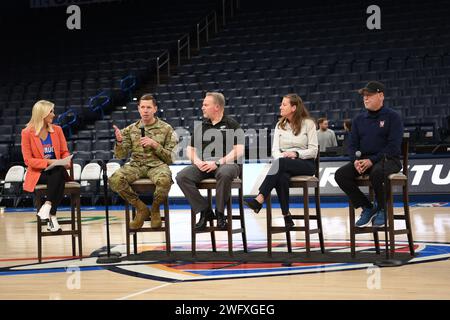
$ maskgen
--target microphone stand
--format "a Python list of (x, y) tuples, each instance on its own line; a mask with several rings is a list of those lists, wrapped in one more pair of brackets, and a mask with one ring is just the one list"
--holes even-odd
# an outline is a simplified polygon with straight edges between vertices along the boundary
[(394, 259), (390, 259), (389, 241), (388, 234), (388, 230), (387, 207), (387, 177), (385, 173), (386, 154), (383, 154), (382, 163), (383, 185), (383, 194), (384, 212), (385, 226), (384, 224), (385, 238), (385, 246), (386, 256), (385, 260), (381, 260), (375, 261), (374, 265), (381, 267), (395, 267), (403, 265), (403, 261)]
[(120, 260), (121, 252), (111, 252), (110, 247), (110, 243), (109, 220), (109, 210), (107, 190), (107, 183), (108, 179), (107, 174), (107, 169), (105, 161), (101, 160), (97, 160), (97, 163), (99, 163), (102, 169), (103, 175), (103, 184), (105, 204), (106, 221), (107, 243), (107, 253), (103, 252), (98, 255), (97, 263), (100, 264), (118, 263), (122, 261)]

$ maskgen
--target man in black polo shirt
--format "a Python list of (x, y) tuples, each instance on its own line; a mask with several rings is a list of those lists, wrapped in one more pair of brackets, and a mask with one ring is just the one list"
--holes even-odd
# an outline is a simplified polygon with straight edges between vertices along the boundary
[[(357, 115), (352, 121), (352, 128), (350, 136), (350, 142), (348, 150), (351, 161), (336, 171), (335, 180), (343, 191), (347, 194), (355, 208), (363, 207), (362, 214), (356, 223), (356, 227), (365, 227), (371, 224), (375, 227), (381, 227), (385, 225), (385, 209), (383, 183), (386, 176), (399, 172), (402, 166), (400, 161), (401, 145), (403, 134), (403, 125), (400, 115), (392, 109), (383, 105), (385, 88), (381, 82), (371, 81), (363, 88), (358, 91), (362, 95), (366, 110)], [(355, 178), (363, 174), (368, 174), (376, 196), (377, 206), (374, 206), (356, 185)], [(386, 159), (384, 166), (385, 176), (383, 176), (382, 158)]]
[(208, 202), (200, 193), (195, 184), (204, 179), (213, 178), (217, 179), (216, 198), (216, 206), (217, 226), (225, 231), (227, 224), (224, 215), (224, 208), (231, 194), (231, 182), (240, 174), (240, 168), (236, 161), (244, 154), (244, 136), (239, 123), (224, 114), (225, 99), (221, 93), (212, 92), (206, 94), (202, 108), (204, 120), (202, 124), (195, 127), (191, 142), (187, 149), (187, 156), (193, 164), (185, 168), (177, 174), (176, 179), (179, 186), (189, 202), (194, 212), (202, 214), (195, 228), (200, 231), (206, 227), (206, 222), (215, 215)]

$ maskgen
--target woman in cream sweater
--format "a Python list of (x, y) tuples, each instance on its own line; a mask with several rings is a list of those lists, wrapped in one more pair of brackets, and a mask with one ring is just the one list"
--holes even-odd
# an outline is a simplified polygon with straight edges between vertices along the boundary
[(273, 139), (272, 154), (274, 160), (268, 173), (263, 182), (259, 188), (259, 193), (256, 198), (250, 199), (245, 201), (246, 205), (252, 209), (255, 213), (259, 212), (266, 197), (270, 195), (274, 187), (278, 196), (282, 213), (284, 217), (286, 227), (289, 228), (295, 226), (289, 211), (289, 181), (291, 176), (304, 175), (314, 175), (315, 169), (314, 159), (316, 158), (318, 150), (318, 142), (315, 122), (310, 118), (301, 98), (295, 94), (289, 94), (284, 96), (280, 108), (281, 118), (276, 126)]

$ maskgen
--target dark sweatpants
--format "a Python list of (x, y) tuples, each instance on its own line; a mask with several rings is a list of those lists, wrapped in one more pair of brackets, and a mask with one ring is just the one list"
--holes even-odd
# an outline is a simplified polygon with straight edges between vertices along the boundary
[[(338, 169), (335, 174), (335, 180), (340, 187), (347, 195), (349, 197), (352, 204), (355, 208), (364, 207), (371, 207), (371, 203), (367, 197), (359, 188), (356, 183), (355, 178), (360, 175), (356, 170), (353, 163), (350, 162)], [(384, 209), (384, 199), (383, 182), (384, 178), (382, 168), (382, 161), (379, 161), (366, 171), (369, 175), (370, 180), (374, 190), (379, 209)], [(401, 163), (399, 159), (388, 159), (385, 163), (385, 175), (386, 177), (401, 170)]]

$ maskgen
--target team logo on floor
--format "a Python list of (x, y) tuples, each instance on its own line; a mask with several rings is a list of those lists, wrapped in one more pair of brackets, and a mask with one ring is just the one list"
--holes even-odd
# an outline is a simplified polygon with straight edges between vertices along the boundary
[[(264, 262), (246, 261), (235, 261), (231, 258), (224, 260), (192, 261), (192, 259), (184, 261), (167, 258), (159, 260), (139, 260), (139, 255), (132, 259), (123, 259), (119, 264), (101, 265), (96, 263), (97, 258), (94, 254), (81, 260), (72, 258), (57, 261), (53, 260), (39, 264), (33, 264), (4, 268), (0, 268), (0, 275), (9, 275), (55, 273), (67, 272), (71, 270), (87, 271), (106, 270), (130, 276), (169, 282), (214, 280), (223, 279), (289, 275), (364, 269), (374, 266), (373, 262), (364, 262), (364, 259), (359, 259), (336, 262), (327, 262), (325, 258), (322, 262), (304, 262), (297, 260), (291, 263), (273, 262), (268, 258)], [(405, 264), (420, 263), (450, 259), (450, 244), (441, 243), (415, 242), (415, 256), (405, 260)], [(348, 241), (325, 242), (326, 254), (331, 255), (335, 253), (349, 253), (350, 249)], [(358, 241), (356, 257), (375, 253), (373, 242), (369, 241)], [(253, 253), (258, 252), (263, 255), (267, 250), (265, 241), (250, 241), (248, 245), (248, 252)], [(138, 246), (138, 252), (153, 250), (165, 251), (164, 244), (149, 243)], [(396, 253), (404, 257), (409, 254), (408, 242), (396, 242)], [(190, 243), (174, 243), (171, 251), (190, 253)], [(285, 241), (278, 242), (274, 241), (273, 250), (275, 256), (277, 252), (286, 252)], [(304, 253), (304, 242), (293, 242), (293, 253)], [(211, 251), (209, 242), (198, 243), (198, 251)], [(321, 257), (320, 248), (318, 243), (312, 242), (312, 254)], [(217, 242), (217, 251), (227, 251), (227, 242)], [(118, 245), (111, 250), (125, 253), (125, 245)], [(240, 251), (242, 247), (236, 246), (233, 250)], [(384, 258), (385, 253), (381, 252), (380, 259)]]
[[(373, 262), (300, 262), (302, 261), (287, 264), (282, 262), (270, 262), (268, 258), (266, 262), (215, 261), (201, 262), (191, 262), (181, 261), (166, 263), (162, 263), (155, 261), (151, 263), (135, 265), (120, 265), (109, 269), (112, 271), (137, 277), (169, 281), (193, 281), (272, 276), (302, 274), (363, 269), (374, 266)], [(416, 242), (414, 248), (416, 255), (404, 262), (407, 264), (427, 262), (450, 258), (450, 244), (426, 243)], [(325, 242), (326, 252), (341, 253), (350, 253), (349, 241), (340, 242)], [(375, 253), (374, 244), (370, 241), (357, 242), (356, 256), (366, 253)], [(249, 252), (266, 252), (266, 241), (249, 243)], [(397, 241), (396, 246), (396, 252), (405, 256), (409, 251), (408, 243)], [(285, 241), (275, 242), (273, 246), (274, 253), (279, 251), (286, 252)], [(165, 246), (144, 245), (139, 248), (139, 252), (147, 250), (164, 250)], [(304, 242), (293, 242), (293, 252), (304, 252)], [(319, 243), (312, 242), (312, 252), (320, 252)], [(190, 250), (190, 244), (178, 245), (176, 250)], [(227, 250), (227, 243), (218, 246), (218, 250)], [(382, 251), (378, 259), (382, 260), (385, 256)], [(203, 250), (211, 250), (208, 243)], [(240, 246), (234, 250), (243, 250)], [(379, 244), (383, 247), (383, 241)]]

